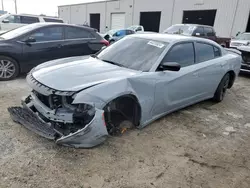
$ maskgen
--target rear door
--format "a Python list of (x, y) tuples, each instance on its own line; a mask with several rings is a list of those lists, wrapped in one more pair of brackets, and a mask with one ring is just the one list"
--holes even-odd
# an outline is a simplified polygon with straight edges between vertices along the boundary
[[(95, 53), (100, 50), (102, 46), (101, 47), (100, 41), (102, 40), (97, 40), (96, 36), (91, 32), (95, 32), (94, 31), (86, 29), (82, 27), (66, 26), (65, 27), (65, 42), (64, 44), (65, 54), (64, 54), (66, 57), (75, 56), (87, 55)], [(92, 47), (94, 43), (100, 46), (97, 49)]]
[(201, 86), (196, 88), (201, 92), (199, 93), (203, 93), (202, 95), (206, 98), (212, 97), (218, 85), (224, 74), (222, 67), (223, 61), (225, 61), (221, 55), (221, 49), (208, 43), (196, 42), (195, 43), (196, 64), (198, 78), (197, 81), (197, 85)]
[[(22, 42), (23, 50), (22, 61), (26, 63), (27, 69), (35, 66), (41, 63), (51, 60), (60, 58), (64, 56), (64, 53), (62, 48), (64, 40), (63, 39), (63, 27), (61, 26), (47, 26), (49, 27), (44, 27), (36, 30), (32, 32), (23, 38), (21, 44)], [(36, 42), (25, 43), (27, 42), (23, 42), (29, 38), (34, 38)]]

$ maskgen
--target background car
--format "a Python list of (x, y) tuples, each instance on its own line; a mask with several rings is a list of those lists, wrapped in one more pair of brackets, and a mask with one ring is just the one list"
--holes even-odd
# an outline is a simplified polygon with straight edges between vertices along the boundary
[(236, 37), (231, 40), (230, 45), (231, 48), (237, 48), (244, 45), (249, 45), (250, 43), (250, 33), (244, 32), (246, 33), (242, 33), (236, 36)]
[(157, 119), (167, 114), (198, 102), (208, 99), (212, 99), (217, 102), (221, 102), (227, 90), (232, 87), (240, 70), (241, 62), (240, 55), (227, 51), (213, 41), (194, 37), (160, 34), (138, 34), (125, 37), (102, 51), (96, 56), (84, 56), (62, 60), (51, 61), (36, 67), (27, 75), (27, 81), (32, 90), (30, 94), (23, 102), (24, 108), (18, 107), (8, 108), (12, 118), (37, 134), (55, 141), (59, 144), (77, 147), (93, 147), (101, 143), (110, 135), (122, 134), (126, 130), (134, 127), (142, 128)]
[(25, 14), (5, 14), (1, 16), (0, 17), (0, 30), (3, 31), (7, 31), (29, 24), (41, 22), (52, 22), (61, 23), (65, 22), (61, 19), (56, 17), (41, 16)]
[(179, 34), (188, 36), (192, 36), (209, 39), (214, 41), (221, 45), (223, 47), (229, 47), (230, 41), (232, 39), (228, 38), (220, 37), (216, 36), (216, 33), (213, 27), (205, 25), (189, 24), (178, 24), (174, 25), (165, 30), (163, 33), (170, 34)]
[(134, 25), (129, 27), (126, 29), (132, 30), (136, 32), (144, 32), (144, 27), (140, 25)]
[(127, 35), (135, 34), (135, 31), (128, 29), (123, 29), (119, 30), (111, 30), (105, 34), (103, 35), (104, 39), (106, 39), (111, 44), (119, 40)]
[(104, 40), (101, 36), (97, 34), (95, 29), (87, 27), (66, 24), (54, 23), (36, 23), (25, 26), (16, 29), (0, 35), (0, 80), (9, 80), (15, 78), (19, 73), (24, 72), (28, 72), (30, 69), (39, 64), (50, 60), (67, 57), (93, 54), (97, 52), (104, 46), (109, 45), (108, 41)]

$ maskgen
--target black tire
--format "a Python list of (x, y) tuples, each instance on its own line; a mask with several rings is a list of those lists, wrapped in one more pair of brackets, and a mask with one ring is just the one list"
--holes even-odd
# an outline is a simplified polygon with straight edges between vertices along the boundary
[(13, 79), (19, 75), (19, 64), (12, 58), (5, 56), (0, 56), (0, 81), (4, 81), (11, 80)]
[(216, 102), (220, 102), (224, 99), (226, 92), (227, 88), (228, 89), (230, 81), (230, 76), (228, 72), (222, 79), (214, 95), (213, 100)]

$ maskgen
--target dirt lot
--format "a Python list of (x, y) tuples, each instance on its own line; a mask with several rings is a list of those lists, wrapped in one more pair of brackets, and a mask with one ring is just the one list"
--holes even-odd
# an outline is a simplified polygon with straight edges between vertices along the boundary
[(76, 149), (59, 146), (32, 133), (19, 125), (12, 122), (7, 111), (7, 107), (20, 104), (20, 98), (28, 93), (29, 89), (23, 78), (8, 82), (0, 82), (0, 187), (7, 187), (20, 188), (29, 187), (42, 188), (46, 187), (55, 188), (59, 187), (96, 188), (144, 188), (148, 187), (179, 188), (250, 188), (250, 182), (250, 76), (245, 75), (239, 78), (222, 103), (216, 104), (209, 101), (204, 102), (167, 116), (150, 125), (142, 130), (133, 130), (122, 137), (110, 138), (105, 144), (93, 149)]

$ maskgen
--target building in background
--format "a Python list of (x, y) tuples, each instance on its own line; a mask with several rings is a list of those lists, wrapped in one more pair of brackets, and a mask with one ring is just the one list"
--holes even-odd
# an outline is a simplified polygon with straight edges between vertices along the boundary
[(109, 0), (103, 1), (71, 5), (59, 6), (58, 11), (59, 17), (67, 21), (68, 23), (79, 24), (89, 23), (90, 26), (96, 28), (102, 33), (103, 33), (111, 29), (116, 29), (125, 28), (134, 25), (143, 25), (146, 31), (152, 31), (161, 32), (173, 24), (184, 23), (194, 23), (214, 26), (218, 36), (230, 37), (236, 35), (236, 33), (241, 32), (250, 31), (250, 0)]

